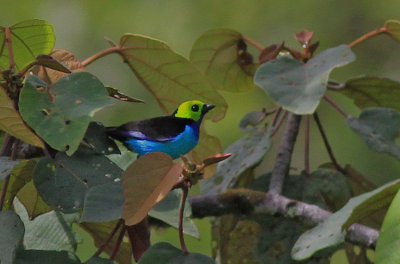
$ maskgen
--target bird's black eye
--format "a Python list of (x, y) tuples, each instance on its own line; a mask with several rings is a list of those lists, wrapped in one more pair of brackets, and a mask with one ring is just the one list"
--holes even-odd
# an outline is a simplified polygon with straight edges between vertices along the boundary
[(193, 105), (191, 108), (193, 112), (198, 112), (199, 110), (199, 106), (197, 105)]

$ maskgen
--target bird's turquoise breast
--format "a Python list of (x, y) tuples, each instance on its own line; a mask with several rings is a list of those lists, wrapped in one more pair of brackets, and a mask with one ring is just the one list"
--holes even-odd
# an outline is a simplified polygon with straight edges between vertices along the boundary
[(167, 141), (155, 141), (143, 139), (130, 139), (126, 141), (126, 144), (129, 149), (134, 152), (141, 156), (151, 152), (163, 152), (168, 154), (174, 159), (178, 158), (182, 155), (186, 154), (196, 146), (198, 142), (198, 131), (196, 132), (194, 128), (186, 124), (185, 130), (177, 136), (171, 140)]

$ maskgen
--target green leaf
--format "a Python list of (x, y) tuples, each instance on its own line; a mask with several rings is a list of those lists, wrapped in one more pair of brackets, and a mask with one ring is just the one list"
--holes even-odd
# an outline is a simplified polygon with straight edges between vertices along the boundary
[(378, 152), (386, 152), (399, 159), (400, 159), (400, 147), (396, 143), (396, 139), (400, 132), (400, 112), (387, 108), (366, 108), (361, 113), (358, 119), (352, 116), (347, 117), (347, 125), (355, 132), (374, 150)]
[(0, 180), (2, 180), (7, 176), (10, 174), (13, 169), (19, 162), (20, 161), (14, 161), (9, 159), (9, 157), (0, 157)]
[(114, 183), (104, 184), (95, 186), (89, 189), (86, 194), (84, 202), (83, 212), (80, 221), (83, 222), (103, 222), (115, 220), (121, 218), (122, 212), (122, 208), (124, 201), (122, 184), (119, 181)]
[(19, 104), (20, 112), (25, 121), (34, 129), (36, 133), (48, 143), (51, 147), (60, 151), (66, 151), (70, 155), (74, 153), (78, 147), (88, 127), (90, 120), (94, 113), (104, 107), (113, 104), (107, 93), (102, 83), (94, 75), (84, 72), (80, 72), (71, 74), (59, 80), (51, 86), (49, 86), (37, 76), (31, 75), (28, 77), (22, 90), (20, 96)]
[(44, 148), (43, 143), (37, 135), (36, 135), (27, 127), (19, 113), (15, 108), (13, 101), (9, 97), (4, 89), (0, 86), (0, 129), (17, 138), (29, 144), (39, 147)]
[(118, 100), (128, 102), (145, 103), (142, 100), (131, 97), (128, 96), (116, 89), (111, 87), (106, 87), (107, 91), (109, 95), (110, 96)]
[(97, 153), (100, 154), (106, 155), (115, 154), (121, 154), (118, 147), (114, 141), (108, 137), (105, 127), (100, 123), (96, 122), (90, 122), (88, 129), (85, 134), (84, 139), (84, 143)]
[[(26, 20), (9, 27), (11, 34), (11, 41), (14, 59), (18, 71), (22, 69), (30, 63), (34, 61), (39, 54), (49, 54), (53, 49), (55, 42), (55, 37), (52, 25), (47, 21), (36, 19), (31, 20)], [(6, 37), (5, 33), (6, 29), (5, 27), (0, 27), (0, 40), (2, 48), (0, 51), (0, 69), (8, 69), (10, 66), (8, 55), (8, 50), (6, 46)]]
[[(249, 131), (255, 126), (256, 126), (262, 122), (267, 116), (267, 115), (266, 111), (254, 111), (247, 113), (241, 120), (238, 127), (243, 131)], [(248, 127), (250, 126), (251, 128)]]
[(352, 99), (357, 106), (362, 109), (368, 107), (385, 107), (400, 110), (399, 99), (400, 101), (400, 83), (396, 81), (386, 78), (374, 77), (370, 77), (366, 76), (348, 80), (345, 85), (345, 88), (337, 91), (341, 93)]
[(254, 82), (259, 86), (264, 89), (267, 94), (274, 100), (277, 105), (281, 106), (285, 109), (298, 114), (312, 114), (318, 106), (321, 99), (325, 93), (330, 72), (335, 68), (345, 65), (355, 60), (355, 55), (347, 45), (342, 45), (328, 49), (320, 53), (306, 63), (304, 63), (286, 56), (266, 62), (260, 66), (255, 74)]
[(262, 159), (271, 147), (270, 131), (266, 132), (264, 128), (256, 129), (234, 143), (225, 150), (226, 153), (232, 153), (231, 157), (219, 163), (214, 177), (201, 181), (201, 189), (203, 193), (212, 193), (223, 192), (235, 186), (237, 179), (244, 171), (257, 165)]
[(188, 255), (184, 255), (181, 250), (168, 243), (164, 242), (161, 242), (154, 245), (147, 250), (137, 264), (155, 264), (153, 263), (162, 264), (216, 264), (210, 257), (197, 253), (191, 253)]
[(375, 264), (395, 264), (400, 263), (400, 255), (398, 249), (400, 245), (400, 192), (397, 193), (390, 206), (387, 212), (383, 223), (381, 228), (381, 232), (378, 238), (377, 244), (375, 252)]
[[(93, 237), (95, 245), (98, 248), (104, 245), (110, 234), (116, 225), (117, 221), (112, 222), (94, 223), (81, 223), (78, 225), (85, 230)], [(132, 254), (131, 247), (130, 243), (126, 242), (122, 242), (122, 243), (117, 253), (116, 257), (116, 261), (120, 264), (131, 264)], [(104, 250), (109, 256), (113, 251), (115, 243), (116, 245), (118, 235), (115, 235), (112, 239), (107, 245)]]
[(26, 210), (29, 216), (29, 219), (32, 220), (36, 217), (40, 215), (48, 212), (52, 210), (52, 208), (47, 204), (44, 201), (40, 196), (37, 191), (36, 187), (34, 185), (33, 181), (29, 181), (17, 194), (17, 199), (22, 203)]
[(0, 263), (5, 264), (10, 264), (14, 263), (15, 255), (17, 250), (22, 244), (24, 233), (24, 227), (23, 223), (17, 214), (12, 211), (0, 211), (0, 226), (1, 230), (0, 235)]
[(212, 85), (217, 89), (225, 90), (231, 92), (237, 92), (246, 91), (254, 87), (253, 78), (254, 73), (257, 66), (253, 61), (252, 56), (248, 53), (246, 44), (243, 40), (243, 35), (234, 30), (228, 29), (218, 28), (209, 30), (204, 33), (195, 41), (190, 54), (190, 60), (195, 66), (199, 68), (202, 73), (208, 77)]
[(227, 109), (227, 105), (224, 99), (208, 82), (201, 72), (191, 63), (187, 59), (173, 51), (167, 44), (161, 41), (141, 35), (131, 34), (126, 34), (120, 39), (121, 54), (133, 72), (146, 88), (153, 94), (163, 111), (170, 115), (182, 102), (196, 99), (207, 103), (216, 105), (216, 109), (207, 114), (208, 117), (215, 121), (219, 120), (223, 118)]
[(85, 150), (78, 150), (73, 156), (69, 157), (65, 153), (59, 152), (53, 161), (51, 158), (42, 158), (38, 163), (34, 172), (34, 183), (40, 195), (46, 203), (53, 207), (66, 213), (70, 213), (75, 212), (83, 206), (84, 198), (87, 191), (94, 186), (102, 184), (109, 184), (120, 180), (122, 172), (120, 168), (104, 156), (95, 154), (91, 151)]
[(114, 262), (112, 260), (98, 257), (93, 257), (89, 259), (86, 263), (87, 264), (113, 264)]
[(107, 155), (107, 159), (108, 158), (114, 163), (120, 167), (121, 169), (125, 171), (132, 162), (137, 159), (137, 154), (134, 153), (130, 151), (125, 148), (124, 148), (120, 150), (121, 152), (121, 154), (115, 154)]
[[(14, 198), (19, 191), (21, 189), (29, 182), (32, 180), (34, 168), (35, 168), (37, 161), (33, 159), (27, 160), (22, 161), (16, 166), (14, 168), (11, 173), (5, 198), (3, 209), (7, 210), (11, 208), (14, 200)], [(4, 183), (3, 180), (0, 184), (1, 189)]]
[(395, 40), (400, 41), (400, 21), (396, 20), (389, 20), (385, 22), (384, 27), (387, 29), (386, 32), (391, 35), (390, 36), (394, 38)]
[(395, 192), (400, 188), (400, 181), (396, 180), (380, 187), (370, 192), (351, 198), (344, 207), (316, 226), (303, 234), (299, 238), (292, 249), (292, 257), (296, 260), (303, 260), (308, 258), (318, 251), (330, 247), (338, 245), (344, 242), (346, 231), (342, 231), (342, 227), (351, 217), (355, 217), (352, 210), (363, 207), (371, 202), (374, 202), (383, 197), (390, 195), (394, 196)]
[(78, 258), (73, 253), (65, 251), (59, 251), (39, 250), (25, 250), (18, 253), (17, 258), (14, 264), (56, 264), (54, 263), (61, 264), (81, 264)]
[[(161, 202), (157, 204), (150, 210), (148, 214), (152, 217), (156, 218), (178, 229), (179, 227), (179, 213), (181, 196), (182, 190), (175, 189), (170, 192)], [(191, 213), (191, 209), (190, 204), (186, 201), (184, 210), (183, 229), (183, 233), (187, 234), (196, 238), (200, 238), (199, 232), (194, 222), (190, 219)]]
[(25, 249), (46, 250), (58, 250), (56, 251), (64, 250), (72, 252), (76, 251), (77, 243), (75, 236), (72, 230), (72, 223), (77, 221), (80, 218), (78, 213), (66, 215), (59, 212), (52, 211), (41, 215), (30, 221), (26, 210), (20, 202), (14, 202), (16, 211), (23, 222), (25, 227), (24, 243)]

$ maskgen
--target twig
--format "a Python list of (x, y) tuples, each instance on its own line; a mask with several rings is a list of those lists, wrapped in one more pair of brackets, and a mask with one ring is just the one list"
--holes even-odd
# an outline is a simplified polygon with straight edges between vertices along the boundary
[(12, 139), (13, 137), (7, 133), (5, 133), (1, 149), (0, 150), (0, 156), (5, 156), (9, 150), (10, 146), (11, 147), (13, 139), (12, 141)]
[(122, 228), (118, 237), (115, 245), (113, 249), (112, 253), (110, 257), (110, 260), (114, 260), (117, 254), (123, 239), (125, 234), (126, 230), (125, 226), (122, 226)]
[(281, 144), (279, 148), (275, 163), (275, 166), (272, 173), (271, 181), (269, 187), (269, 191), (275, 193), (280, 194), (282, 191), (284, 179), (289, 172), (291, 156), (293, 151), (299, 129), (301, 119), (301, 115), (296, 115), (291, 113), (289, 115), (284, 134), (281, 140)]
[(282, 107), (276, 107), (276, 110), (274, 116), (272, 120), (271, 125), (273, 127), (275, 126), (278, 120), (278, 118), (282, 111)]
[(106, 240), (99, 248), (95, 253), (93, 256), (93, 257), (97, 257), (103, 252), (106, 247), (110, 242), (113, 238), (115, 234), (121, 225), (122, 225), (123, 221), (121, 218), (117, 223), (116, 225)]
[(313, 116), (318, 128), (324, 143), (332, 163), (337, 170), (343, 173), (345, 173), (345, 171), (338, 163), (334, 155), (331, 147), (328, 140), (321, 123), (319, 117), (317, 113), (314, 113)]
[(273, 126), (273, 131), (271, 133), (271, 137), (273, 137), (278, 131), (283, 123), (283, 122), (286, 118), (288, 112), (286, 111), (284, 111), (279, 120), (276, 124), (277, 125)]
[(93, 55), (81, 62), (81, 64), (84, 68), (85, 67), (90, 64), (96, 60), (105, 56), (112, 53), (119, 53), (122, 49), (122, 48), (118, 46), (116, 47), (112, 47), (99, 52)]
[(182, 186), (182, 195), (180, 204), (179, 219), (179, 236), (181, 248), (183, 252), (184, 255), (189, 255), (189, 252), (187, 248), (184, 240), (183, 227), (184, 208), (188, 193), (188, 187), (186, 184), (183, 188)]
[(309, 115), (305, 116), (305, 151), (304, 155), (305, 155), (304, 159), (305, 165), (305, 172), (308, 178), (310, 174), (310, 171), (309, 151), (310, 147), (310, 124)]
[[(309, 226), (315, 226), (330, 216), (332, 213), (321, 208), (315, 205), (308, 204), (300, 201), (289, 199), (281, 195), (271, 192), (265, 193), (257, 191), (245, 189), (234, 189), (225, 193), (217, 194), (208, 194), (189, 197), (189, 202), (192, 208), (192, 218), (199, 218), (229, 214), (260, 215), (266, 214), (280, 216), (297, 220)], [(358, 224), (353, 224), (346, 232), (345, 240), (354, 244), (363, 246), (374, 249), (380, 232), (372, 228)]]
[(365, 34), (359, 38), (350, 43), (348, 46), (351, 48), (359, 44), (364, 41), (373, 37), (379, 34), (385, 33), (387, 32), (387, 28), (385, 27), (383, 27)]
[(262, 45), (253, 40), (248, 37), (244, 36), (242, 36), (242, 39), (246, 42), (250, 44), (259, 50), (261, 51), (265, 48)]
[(346, 118), (348, 118), (349, 115), (339, 106), (336, 102), (326, 95), (324, 95), (324, 99), (328, 102), (340, 113)]
[(8, 56), (10, 64), (10, 70), (14, 69), (15, 65), (15, 64), (12, 47), (11, 32), (10, 28), (6, 27), (8, 28), (5, 28), (5, 41), (7, 46)]

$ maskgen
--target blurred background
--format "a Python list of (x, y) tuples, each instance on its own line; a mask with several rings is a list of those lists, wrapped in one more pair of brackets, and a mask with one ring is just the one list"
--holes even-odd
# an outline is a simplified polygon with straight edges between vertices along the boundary
[[(57, 38), (56, 48), (66, 49), (74, 53), (78, 59), (82, 60), (101, 50), (110, 47), (103, 37), (107, 37), (118, 43), (121, 36), (125, 33), (137, 33), (147, 35), (167, 42), (171, 48), (187, 58), (192, 45), (198, 36), (208, 29), (216, 27), (225, 27), (234, 29), (266, 46), (284, 41), (289, 47), (300, 48), (293, 36), (296, 32), (305, 29), (315, 32), (314, 39), (320, 41), (318, 51), (345, 43), (349, 43), (363, 34), (380, 27), (389, 19), (399, 19), (400, 2), (393, 0), (377, 1), (373, 0), (355, 1), (342, 0), (332, 1), (309, 0), (305, 1), (239, 0), (201, 0), (197, 1), (177, 0), (162, 1), (106, 0), (67, 1), (57, 0), (30, 1), (26, 0), (0, 0), (1, 15), (0, 26), (9, 26), (26, 19), (37, 18), (46, 20), (53, 24)], [(318, 111), (337, 159), (343, 165), (350, 163), (367, 178), (378, 185), (398, 177), (400, 173), (400, 163), (387, 155), (372, 152), (361, 139), (347, 127), (344, 119), (329, 105), (322, 102)], [(99, 112), (94, 118), (108, 125), (118, 125), (125, 122), (162, 115), (161, 111), (154, 100), (117, 55), (110, 55), (88, 66), (87, 70), (97, 76), (105, 84), (116, 88), (131, 96), (144, 100), (146, 104), (135, 104), (116, 102), (114, 106)], [(387, 36), (379, 36), (354, 48), (357, 58), (356, 62), (333, 71), (332, 77), (339, 81), (363, 74), (388, 77), (400, 81), (400, 44)], [(223, 93), (229, 106), (226, 118), (218, 123), (206, 123), (209, 133), (218, 136), (225, 148), (244, 134), (237, 128), (241, 117), (249, 111), (259, 110), (263, 107), (270, 108), (274, 106), (262, 89), (256, 87), (247, 93)], [(311, 164), (314, 169), (329, 160), (314, 123), (311, 122)], [(189, 242), (189, 249), (209, 254), (211, 250), (209, 226), (207, 220), (201, 220), (200, 225), (202, 238), (200, 242), (192, 238)], [(300, 172), (303, 168), (303, 141), (304, 135), (300, 132), (292, 166)], [(83, 261), (94, 252), (90, 239), (83, 231), (78, 230), (85, 242), (78, 248), (78, 254)], [(349, 114), (358, 115), (360, 110), (354, 107), (351, 101), (342, 96), (329, 93)], [(270, 151), (266, 160), (257, 171), (262, 173), (270, 170), (275, 158), (274, 152)], [(172, 229), (160, 236), (154, 236), (154, 241), (163, 240), (167, 237), (177, 242), (177, 236)], [(279, 142), (275, 142), (275, 149)]]

